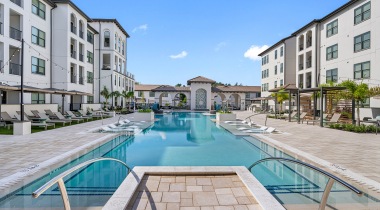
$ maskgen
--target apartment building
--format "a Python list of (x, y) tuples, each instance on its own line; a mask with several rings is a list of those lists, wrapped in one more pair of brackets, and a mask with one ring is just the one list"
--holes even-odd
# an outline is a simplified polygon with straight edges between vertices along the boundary
[[(294, 61), (296, 58), (296, 54), (295, 50), (296, 46), (296, 40), (295, 36), (290, 36), (281, 40), (275, 44), (270, 47), (258, 55), (262, 57), (261, 75), (261, 79), (262, 83), (261, 88), (261, 97), (268, 97), (272, 94), (268, 91), (271, 89), (280, 87), (289, 84), (296, 84), (296, 65)], [(262, 104), (263, 108), (267, 108), (272, 107), (273, 109), (274, 104), (274, 100), (264, 100)]]
[[(329, 82), (341, 82), (349, 79), (368, 84), (371, 87), (380, 85), (380, 72), (375, 70), (380, 66), (380, 57), (379, 53), (380, 43), (378, 36), (380, 33), (380, 2), (372, 0), (351, 0), (322, 18), (313, 20), (292, 34), (296, 38), (295, 47), (296, 59), (291, 61), (296, 65), (296, 71), (295, 78), (297, 87), (301, 89), (318, 87), (321, 84)], [(380, 114), (380, 99), (371, 98), (361, 105), (361, 116), (373, 117)], [(269, 53), (268, 50), (260, 54), (263, 60), (262, 72), (274, 64), (269, 62), (265, 63)], [(268, 83), (269, 85), (268, 90), (275, 87), (270, 85), (272, 77), (270, 73), (262, 78), (262, 85), (265, 90)]]
[[(119, 91), (120, 93), (124, 90), (128, 92), (134, 90), (134, 75), (127, 71), (127, 55), (126, 48), (129, 35), (116, 19), (92, 19), (91, 26), (100, 33), (96, 40), (98, 43), (94, 55), (97, 59), (98, 62), (95, 63), (95, 68), (99, 70), (95, 72), (95, 77), (103, 78), (95, 88), (96, 91), (101, 91), (105, 86), (111, 91)], [(123, 105), (126, 103), (123, 97), (118, 97), (116, 98), (112, 98), (110, 102), (114, 106)], [(99, 94), (99, 101), (105, 101)]]
[[(25, 104), (45, 104), (52, 103), (62, 105), (64, 110), (80, 110), (83, 104), (99, 104), (104, 101), (100, 96), (100, 86), (106, 86), (112, 91), (134, 91), (134, 75), (127, 71), (127, 40), (129, 36), (117, 20), (111, 19), (92, 19), (88, 16), (70, 0), (0, 0), (0, 76), (1, 104), (18, 104), (22, 101), (20, 97), (21, 71), (24, 76), (24, 85), (27, 89), (23, 97)], [(113, 101), (112, 105), (124, 105), (123, 98)], [(108, 33), (108, 48), (106, 45), (104, 35)], [(24, 42), (23, 59), (21, 58), (22, 44)]]

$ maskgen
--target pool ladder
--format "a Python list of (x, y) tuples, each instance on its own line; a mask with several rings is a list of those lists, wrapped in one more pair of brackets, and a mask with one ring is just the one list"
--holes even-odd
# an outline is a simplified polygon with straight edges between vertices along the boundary
[(129, 174), (132, 170), (127, 164), (120, 160), (112, 158), (96, 158), (82, 163), (76, 166), (69, 169), (55, 177), (46, 183), (38, 189), (32, 193), (33, 198), (37, 198), (52, 186), (56, 183), (57, 183), (60, 191), (64, 206), (64, 210), (69, 210), (71, 209), (69, 200), (66, 188), (64, 183), (63, 178), (75, 171), (91, 164), (96, 162), (105, 161), (115, 161), (120, 163), (128, 169), (128, 173), (126, 174)]
[(327, 206), (327, 201), (332, 188), (335, 181), (341, 184), (359, 196), (362, 196), (363, 194), (362, 192), (353, 186), (341, 179), (322, 169), (307, 163), (298, 160), (285, 158), (277, 157), (269, 157), (271, 158), (267, 158), (259, 160), (252, 164), (248, 169), (251, 172), (252, 168), (261, 163), (269, 161), (277, 161), (281, 162), (281, 161), (294, 163), (300, 165), (301, 165), (316, 171), (328, 177), (330, 177), (329, 178), (324, 191), (322, 197), (319, 207), (319, 210), (325, 210), (326, 204)]

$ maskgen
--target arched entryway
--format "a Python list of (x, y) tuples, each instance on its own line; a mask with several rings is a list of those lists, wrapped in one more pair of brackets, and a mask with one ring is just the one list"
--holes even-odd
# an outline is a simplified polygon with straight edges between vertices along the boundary
[(231, 94), (230, 98), (229, 96), (228, 104), (229, 108), (236, 110), (239, 110), (241, 105), (241, 98), (239, 94), (233, 93), (235, 94)]
[(175, 95), (173, 99), (173, 106), (175, 107), (182, 108), (186, 108), (188, 99), (187, 95), (183, 93), (179, 93), (175, 94)]
[(172, 100), (171, 96), (168, 92), (164, 92), (160, 94), (159, 97), (159, 105), (162, 106), (171, 106), (172, 104)]
[(205, 89), (199, 88), (201, 89), (196, 90), (196, 97), (195, 106), (196, 104), (195, 108), (198, 109), (207, 109), (207, 91)]

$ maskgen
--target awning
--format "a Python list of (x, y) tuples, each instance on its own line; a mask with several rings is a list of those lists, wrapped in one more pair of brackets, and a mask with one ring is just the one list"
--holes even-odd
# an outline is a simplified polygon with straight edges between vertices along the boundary
[[(90, 93), (87, 93), (74, 90), (69, 91), (61, 89), (53, 88), (40, 88), (29, 86), (23, 85), (24, 92), (33, 92), (51, 94), (70, 95), (84, 95), (91, 96), (94, 94)], [(21, 87), (20, 85), (16, 86), (2, 85), (0, 85), (0, 90), (11, 91), (21, 91)]]

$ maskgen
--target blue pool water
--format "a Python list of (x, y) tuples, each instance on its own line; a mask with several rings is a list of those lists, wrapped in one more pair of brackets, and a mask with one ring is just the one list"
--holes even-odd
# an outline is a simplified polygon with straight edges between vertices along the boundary
[[(268, 157), (283, 157), (292, 158), (281, 151), (251, 137), (237, 137), (220, 127), (210, 120), (211, 116), (204, 116), (200, 113), (172, 113), (156, 116), (157, 120), (153, 126), (132, 137), (120, 136), (85, 155), (27, 185), (4, 198), (0, 198), (0, 208), (47, 208), (62, 207), (62, 202), (57, 186), (53, 187), (38, 199), (32, 199), (31, 193), (53, 177), (77, 164), (96, 157), (110, 157), (119, 159), (132, 166), (249, 166), (257, 160)], [(284, 164), (274, 161), (264, 163), (254, 168), (253, 173), (260, 182), (282, 203), (286, 206), (290, 206), (294, 204), (314, 204), (320, 201), (327, 180), (324, 176), (300, 166), (292, 164)], [(118, 163), (105, 161), (93, 164), (66, 178), (65, 183), (69, 194), (71, 205), (75, 207), (90, 207), (103, 206), (127, 175), (126, 169)], [(335, 184), (328, 203), (331, 208), (339, 208), (339, 204), (346, 203), (359, 206), (365, 208), (380, 201), (370, 196), (358, 197), (343, 187)]]

